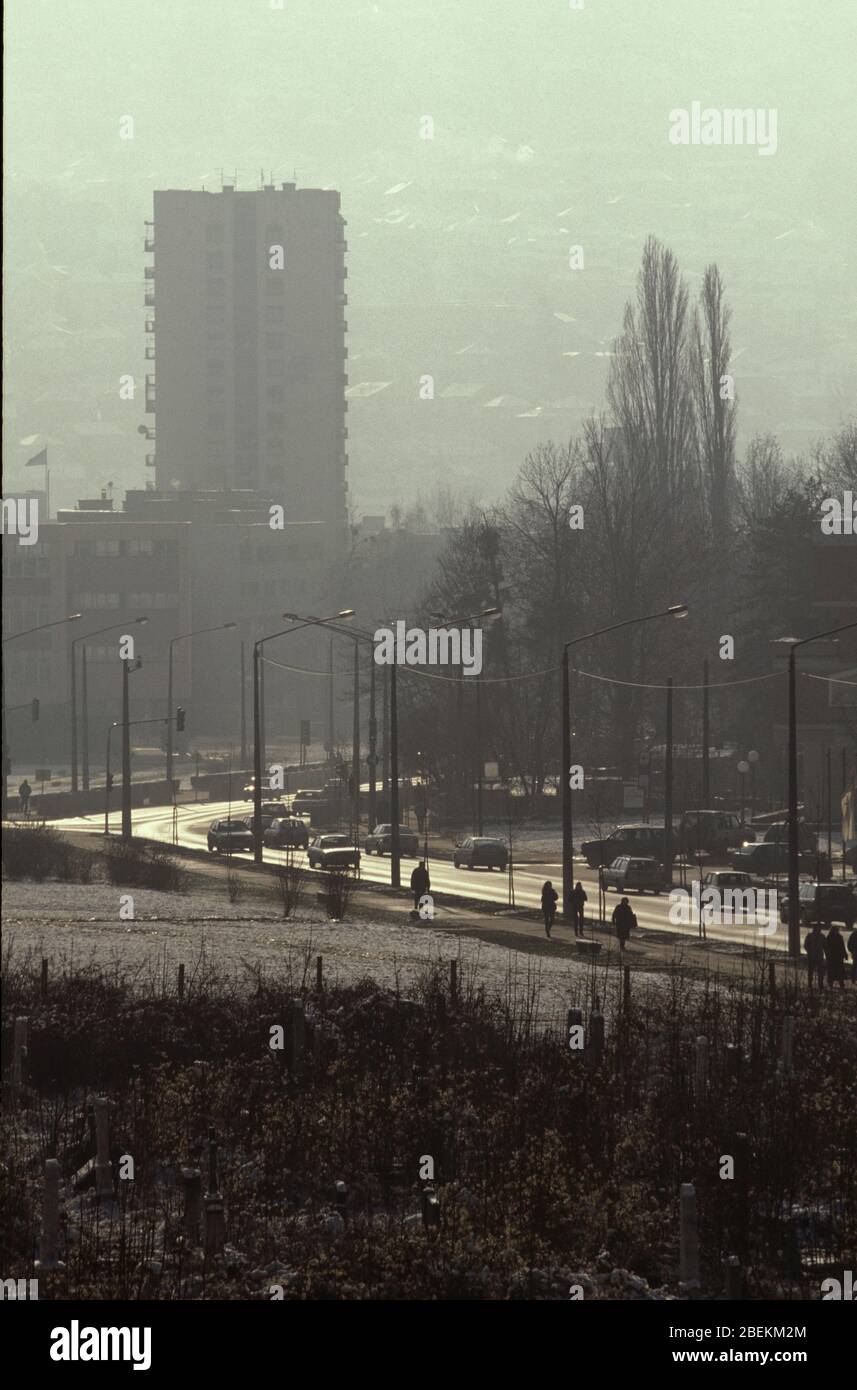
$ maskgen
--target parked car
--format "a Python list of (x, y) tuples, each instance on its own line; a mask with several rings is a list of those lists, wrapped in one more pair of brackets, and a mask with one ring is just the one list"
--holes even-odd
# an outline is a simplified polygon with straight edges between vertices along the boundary
[(349, 837), (343, 834), (323, 834), (314, 838), (307, 848), (309, 868), (323, 868), (351, 866), (359, 869), (360, 857), (359, 846), (354, 845)]
[(281, 849), (286, 848), (296, 848), (307, 849), (309, 842), (309, 831), (305, 822), (297, 817), (281, 817), (273, 820), (263, 833), (263, 844), (268, 847)]
[(664, 871), (661, 862), (652, 857), (639, 857), (619, 856), (601, 872), (604, 889), (613, 888), (620, 892), (635, 890), (641, 893), (649, 891), (659, 895), (663, 886)]
[(455, 869), (464, 868), (472, 869), (476, 867), (497, 868), (502, 871), (507, 868), (508, 858), (508, 848), (502, 840), (489, 837), (476, 837), (468, 836), (453, 851), (453, 861)]
[[(810, 925), (816, 921), (828, 926), (833, 922), (843, 924), (849, 932), (857, 921), (857, 894), (853, 885), (846, 883), (822, 883), (812, 882), (800, 884), (798, 896), (798, 913), (801, 924)], [(781, 922), (787, 923), (789, 916), (789, 897), (783, 894), (779, 900)]]
[(216, 820), (210, 825), (207, 836), (208, 850), (213, 853), (224, 851), (229, 852), (254, 849), (255, 842), (252, 831), (243, 820), (232, 819)]
[[(589, 866), (595, 868), (611, 865), (616, 857), (625, 856), (662, 858), (664, 850), (664, 826), (632, 824), (618, 826), (610, 835), (581, 843), (581, 852)], [(676, 836), (675, 853), (679, 849)]]
[[(364, 843), (364, 847), (367, 854), (374, 853), (380, 855), (391, 853), (392, 825), (388, 823), (376, 826), (371, 834), (367, 835)], [(420, 852), (418, 834), (413, 829), (399, 825), (399, 847), (401, 855), (418, 857)]]
[[(729, 853), (729, 862), (733, 868), (746, 871), (757, 876), (763, 875), (788, 873), (788, 844), (782, 841), (764, 841), (753, 844), (749, 844)], [(805, 850), (799, 851), (798, 862), (799, 872), (822, 876), (829, 875), (830, 869), (826, 855), (812, 851)]]

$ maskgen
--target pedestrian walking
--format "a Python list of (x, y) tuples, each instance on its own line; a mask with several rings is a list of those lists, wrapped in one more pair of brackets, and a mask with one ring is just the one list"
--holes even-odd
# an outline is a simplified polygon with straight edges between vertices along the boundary
[(851, 955), (851, 982), (857, 985), (857, 929), (852, 931), (848, 941), (848, 949)]
[(421, 897), (430, 890), (430, 877), (425, 861), (420, 861), (413, 870), (411, 875), (410, 884), (414, 897), (414, 908), (418, 910)]
[(840, 988), (844, 988), (845, 978), (846, 946), (837, 923), (831, 923), (825, 944), (825, 953), (827, 964), (828, 985), (832, 989), (835, 983), (839, 984)]
[(637, 927), (637, 919), (627, 897), (623, 897), (621, 901), (613, 911), (612, 920), (619, 943), (621, 952), (624, 952), (631, 931)]
[(808, 964), (808, 978), (810, 990), (813, 985), (813, 977), (817, 974), (819, 988), (823, 990), (826, 965), (825, 942), (819, 923), (815, 923), (805, 939), (804, 946)]
[(575, 937), (583, 936), (584, 918), (584, 905), (587, 900), (587, 895), (581, 882), (579, 880), (575, 885), (571, 895), (572, 909)]
[(29, 806), (32, 789), (29, 783), (25, 778), (19, 786), (18, 790), (19, 804), (21, 812), (25, 816), (29, 816)]
[(541, 907), (544, 919), (546, 935), (550, 940), (552, 926), (555, 918), (558, 895), (551, 881), (546, 881), (543, 886), (541, 894)]

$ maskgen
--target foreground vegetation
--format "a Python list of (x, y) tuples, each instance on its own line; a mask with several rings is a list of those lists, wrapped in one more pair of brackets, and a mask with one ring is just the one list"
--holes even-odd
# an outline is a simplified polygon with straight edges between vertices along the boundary
[[(26, 1083), (3, 1119), (0, 1209), (4, 1271), (19, 1278), (34, 1272), (45, 1158), (58, 1157), (66, 1185), (60, 1255), (66, 1270), (42, 1277), (41, 1298), (268, 1298), (276, 1285), (286, 1298), (344, 1299), (565, 1298), (576, 1276), (590, 1298), (679, 1294), (679, 1185), (692, 1180), (698, 1195), (703, 1296), (723, 1290), (725, 1258), (738, 1256), (747, 1297), (817, 1297), (825, 1267), (853, 1263), (857, 1252), (857, 1176), (852, 1120), (857, 1110), (857, 1041), (852, 993), (818, 999), (792, 986), (769, 993), (767, 973), (737, 983), (672, 981), (668, 988), (634, 980), (630, 999), (609, 989), (605, 973), (593, 973), (568, 1003), (584, 1012), (586, 1051), (568, 1048), (565, 1020), (541, 1015), (538, 983), (491, 998), (473, 974), (453, 981), (440, 967), (428, 970), (407, 999), (372, 984), (320, 991), (311, 958), (279, 980), (257, 973), (250, 992), (226, 983), (204, 959), (177, 990), (177, 982), (77, 967), (45, 986), (38, 960), (13, 955), (5, 961), (4, 1044), (15, 1016), (30, 1018)], [(218, 1183), (226, 1208), (225, 1250), (208, 1257), (183, 1228), (180, 1168), (190, 1163), (207, 1173), (209, 1127), (218, 1137)], [(74, 1194), (73, 1176), (93, 1153), (88, 1110), (95, 1094), (108, 1095), (116, 1199), (99, 1204), (91, 1187)], [(419, 1202), (432, 1166), (439, 1203), (439, 1224), (424, 1227)], [(603, 1051), (588, 1017), (596, 993), (607, 994)], [(794, 1018), (793, 1066), (781, 1065), (784, 1017)], [(708, 1075), (700, 1073), (696, 1038), (708, 1037)], [(119, 1179), (121, 1156), (134, 1157), (134, 1181)], [(305, 1044), (291, 1024), (298, 1003), (305, 1014)], [(734, 1178), (723, 1178), (724, 1154), (734, 1157)], [(286, 1047), (271, 1049), (281, 1024)]]

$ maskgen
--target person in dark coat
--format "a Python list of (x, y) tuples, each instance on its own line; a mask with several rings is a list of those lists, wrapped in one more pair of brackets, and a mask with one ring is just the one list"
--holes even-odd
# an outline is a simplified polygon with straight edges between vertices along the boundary
[(621, 901), (613, 911), (612, 920), (620, 946), (620, 951), (624, 952), (627, 941), (632, 931), (637, 925), (637, 919), (627, 897), (623, 897)]
[(430, 877), (425, 861), (420, 861), (414, 868), (411, 875), (410, 884), (414, 897), (414, 908), (418, 910), (420, 898), (430, 890)]
[(851, 982), (857, 985), (857, 928), (851, 934), (848, 940), (848, 949), (851, 955)]
[(541, 907), (545, 925), (546, 936), (550, 939), (552, 926), (555, 918), (558, 899), (558, 895), (551, 881), (546, 881), (543, 886), (541, 894)]
[(584, 905), (587, 900), (587, 895), (581, 882), (579, 880), (575, 885), (571, 895), (572, 909), (575, 936), (582, 936), (584, 924)]
[(32, 790), (30, 785), (25, 778), (19, 786), (18, 791), (20, 809), (24, 816), (28, 816), (30, 799)]
[(804, 949), (807, 955), (809, 987), (812, 988), (814, 975), (817, 974), (819, 988), (823, 990), (825, 971), (825, 940), (820, 928), (820, 924), (815, 923), (805, 939), (804, 944)]
[(840, 988), (844, 988), (845, 976), (846, 948), (838, 924), (832, 923), (829, 929), (825, 945), (825, 953), (827, 964), (828, 987), (833, 988), (834, 983), (839, 983)]

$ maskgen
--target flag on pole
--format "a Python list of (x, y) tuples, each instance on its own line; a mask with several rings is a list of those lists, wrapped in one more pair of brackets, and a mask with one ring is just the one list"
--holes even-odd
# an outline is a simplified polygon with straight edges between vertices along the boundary
[(37, 454), (28, 460), (25, 465), (26, 467), (37, 466), (47, 467), (47, 448), (45, 447)]

